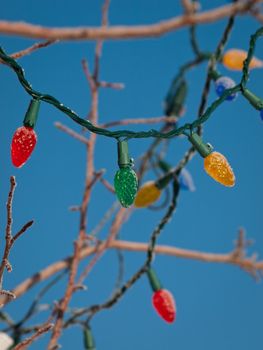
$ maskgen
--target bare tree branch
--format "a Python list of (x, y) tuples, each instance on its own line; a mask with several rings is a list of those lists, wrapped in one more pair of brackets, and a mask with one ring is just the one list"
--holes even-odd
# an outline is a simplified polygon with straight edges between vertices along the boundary
[(0, 294), (6, 296), (10, 298), (14, 298), (16, 297), (14, 293), (10, 291), (2, 289), (3, 281), (3, 275), (6, 268), (8, 272), (12, 272), (12, 267), (9, 261), (9, 255), (14, 243), (33, 223), (33, 221), (30, 221), (23, 226), (13, 237), (12, 234), (12, 224), (13, 220), (12, 215), (12, 205), (16, 183), (15, 177), (11, 175), (10, 180), (10, 188), (9, 192), (6, 206), (7, 210), (7, 219), (5, 239), (5, 246), (3, 255), (2, 260), (0, 266)]
[[(9, 56), (13, 57), (11, 58), (18, 59), (24, 56), (29, 55), (33, 52), (46, 47), (57, 42), (58, 42), (58, 40), (52, 39), (53, 40), (49, 40), (42, 42), (36, 43), (33, 45), (25, 49), (14, 53)], [(0, 58), (0, 63), (4, 64), (2, 63), (4, 63)]]
[(84, 136), (76, 132), (72, 129), (66, 126), (59, 122), (55, 122), (54, 125), (60, 130), (66, 133), (76, 139), (80, 141), (86, 145), (89, 146), (89, 140)]
[[(156, 254), (160, 254), (170, 256), (201, 261), (209, 263), (231, 264), (238, 266), (246, 271), (251, 270), (263, 271), (263, 260), (258, 261), (254, 261), (254, 258), (250, 257), (237, 257), (234, 252), (236, 248), (228, 253), (221, 254), (217, 253), (212, 253), (190, 250), (171, 246), (157, 245), (154, 250)], [(17, 297), (20, 297), (36, 284), (47, 279), (56, 273), (70, 266), (73, 257), (69, 257), (48, 266), (31, 277), (27, 279), (17, 286), (13, 291)], [(120, 240), (115, 240), (109, 243), (108, 248), (125, 250), (129, 251), (144, 252), (148, 251), (148, 244), (146, 243), (133, 242)], [(81, 250), (80, 257), (81, 260), (91, 255), (96, 251), (96, 247), (86, 247)], [(106, 243), (102, 241), (101, 245), (103, 246)], [(9, 300), (4, 300), (5, 304)]]
[(219, 7), (212, 10), (189, 15), (184, 15), (150, 25), (128, 26), (95, 27), (63, 28), (49, 28), (22, 22), (0, 21), (0, 33), (10, 35), (31, 38), (61, 40), (98, 40), (148, 38), (161, 36), (187, 26), (197, 24), (211, 23), (217, 21), (235, 14), (241, 14), (249, 11), (252, 6), (263, 2), (263, 0), (251, 0), (249, 1), (239, 1), (236, 3)]
[[(71, 262), (68, 282), (65, 293), (58, 306), (56, 311), (56, 318), (54, 327), (48, 347), (49, 350), (53, 350), (57, 348), (57, 343), (62, 331), (64, 315), (67, 309), (73, 294), (77, 289), (76, 286), (82, 283), (75, 284), (76, 277), (80, 260), (81, 249), (86, 238), (87, 224), (87, 211), (91, 197), (91, 193), (93, 186), (102, 175), (102, 173), (98, 174), (95, 173), (94, 162), (94, 158), (95, 146), (97, 135), (93, 132), (90, 136), (86, 154), (86, 168), (84, 192), (81, 205), (80, 206), (80, 222), (79, 231), (77, 239), (74, 243), (74, 253)], [(100, 59), (102, 52), (103, 41), (99, 39), (96, 44), (94, 62), (94, 70), (92, 76), (88, 67), (87, 61), (83, 60), (82, 63), (83, 69), (88, 81), (91, 92), (91, 107), (89, 115), (90, 121), (94, 124), (96, 124), (98, 120), (98, 113), (99, 83), (98, 85), (99, 77), (99, 69)], [(108, 13), (110, 2), (110, 0), (105, 0), (102, 10), (102, 27), (105, 28), (108, 24)]]
[(26, 339), (14, 347), (13, 350), (23, 350), (27, 349), (30, 345), (42, 335), (46, 333), (52, 329), (53, 325), (54, 324), (49, 323), (47, 324), (46, 324), (37, 330), (35, 334), (34, 334), (30, 337)]
[(124, 119), (116, 121), (112, 121), (104, 124), (101, 124), (100, 127), (105, 128), (109, 128), (115, 126), (121, 125), (138, 124), (151, 124), (167, 122), (174, 122), (178, 121), (178, 118), (176, 117), (172, 117), (163, 116), (159, 117), (145, 118)]

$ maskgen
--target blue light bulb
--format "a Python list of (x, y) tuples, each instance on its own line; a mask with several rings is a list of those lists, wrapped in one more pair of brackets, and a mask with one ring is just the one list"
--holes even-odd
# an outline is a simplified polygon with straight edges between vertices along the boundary
[(181, 171), (179, 178), (179, 184), (181, 188), (181, 189), (193, 192), (196, 189), (195, 186), (193, 179), (189, 171), (187, 171), (184, 167)]
[[(231, 78), (224, 76), (222, 76), (215, 81), (215, 89), (218, 96), (221, 97), (224, 92), (228, 89), (232, 88), (237, 85), (236, 84)], [(237, 93), (233, 93), (226, 98), (227, 101), (232, 101), (237, 97)]]

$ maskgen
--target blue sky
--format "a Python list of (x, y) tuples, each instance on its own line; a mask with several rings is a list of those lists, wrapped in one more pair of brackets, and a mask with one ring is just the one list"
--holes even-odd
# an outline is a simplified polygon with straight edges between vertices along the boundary
[[(202, 350), (236, 349), (243, 350), (260, 348), (262, 341), (263, 302), (262, 297), (262, 283), (257, 283), (247, 274), (236, 267), (178, 259), (173, 257), (157, 256), (154, 265), (163, 283), (175, 296), (178, 309), (178, 319), (171, 327), (158, 318), (151, 307), (151, 292), (146, 278), (142, 278), (112, 310), (102, 312), (93, 319), (92, 326), (98, 350), (110, 349), (141, 350), (159, 349)], [(85, 153), (83, 146), (54, 127), (54, 122), (59, 121), (78, 131), (79, 127), (61, 113), (46, 104), (42, 104), (37, 126), (38, 144), (29, 162), (22, 169), (15, 169), (10, 162), (10, 143), (14, 130), (21, 125), (30, 99), (19, 84), (14, 73), (6, 67), (0, 67), (1, 87), (0, 108), (2, 115), (0, 162), (0, 184), (1, 242), (3, 242), (6, 216), (5, 207), (10, 175), (15, 175), (18, 183), (14, 203), (14, 232), (29, 219), (35, 219), (35, 225), (17, 243), (10, 258), (14, 271), (4, 278), (5, 288), (12, 288), (27, 277), (50, 263), (71, 254), (78, 227), (79, 214), (70, 212), (68, 208), (79, 203), (84, 185)], [(239, 227), (244, 227), (249, 238), (255, 239), (249, 253), (257, 252), (263, 258), (262, 214), (261, 209), (263, 195), (262, 184), (263, 163), (261, 154), (263, 125), (258, 113), (240, 96), (234, 103), (225, 103), (217, 109), (205, 126), (204, 138), (228, 158), (236, 174), (237, 182), (235, 188), (224, 188), (209, 178), (203, 170), (202, 158), (196, 156), (188, 166), (195, 181), (196, 191), (192, 193), (181, 191), (178, 208), (172, 220), (163, 233), (159, 242), (184, 248), (219, 253), (231, 251)], [(183, 63), (193, 57), (189, 44), (187, 28), (157, 39), (105, 42), (101, 64), (101, 79), (108, 81), (124, 82), (124, 91), (101, 90), (99, 113), (101, 122), (125, 118), (162, 116), (163, 101), (172, 78)], [(37, 90), (52, 94), (84, 117), (90, 106), (90, 95), (81, 66), (81, 59), (86, 57), (92, 66), (94, 42), (63, 42), (37, 52), (20, 60), (29, 80)], [(99, 25), (101, 1), (70, 1), (48, 0), (42, 5), (35, 1), (3, 1), (1, 19), (20, 20), (50, 26)], [(109, 17), (111, 25), (150, 23), (178, 15), (181, 10), (179, 1), (128, 1), (112, 0)], [(111, 293), (117, 274), (117, 256), (112, 250), (96, 266), (87, 281), (88, 291), (77, 293), (71, 307), (87, 305), (105, 300)], [(121, 239), (146, 242), (163, 213), (143, 209), (135, 212), (132, 218), (121, 230)], [(185, 122), (195, 120), (206, 71), (204, 64), (188, 73), (189, 92), (186, 104)], [(114, 140), (98, 137), (95, 165), (97, 169), (106, 168), (106, 180), (112, 182), (117, 166), (116, 145)], [(250, 17), (238, 17), (228, 47), (247, 49), (250, 35), (260, 26)], [(94, 193), (89, 214), (89, 229), (93, 228), (115, 198), (98, 184)], [(202, 50), (214, 50), (227, 20), (223, 20), (216, 24), (201, 26), (196, 30)], [(63, 335), (60, 342), (64, 349), (82, 349), (82, 335), (78, 328), (72, 328)], [(6, 307), (13, 317), (23, 314), (32, 298), (42, 286), (37, 286), (32, 292)], [(1, 36), (1, 44), (7, 52), (14, 52), (33, 44), (33, 40)], [(180, 138), (172, 141), (167, 159), (174, 166), (188, 147), (187, 140)], [(125, 279), (132, 275), (144, 260), (143, 253), (125, 253)], [(131, 154), (135, 159), (150, 144), (149, 140), (131, 140), (129, 144)], [(251, 73), (249, 87), (260, 96), (263, 71), (258, 70)], [(63, 281), (44, 298), (44, 303), (61, 298), (66, 283)], [(220, 66), (220, 71), (238, 82), (241, 73), (228, 71)], [(213, 7), (223, 2), (204, 0), (203, 10)], [(45, 349), (47, 337), (34, 345), (31, 349)], [(262, 40), (258, 40), (256, 55), (263, 58)], [(208, 99), (210, 103), (216, 98), (213, 88)]]

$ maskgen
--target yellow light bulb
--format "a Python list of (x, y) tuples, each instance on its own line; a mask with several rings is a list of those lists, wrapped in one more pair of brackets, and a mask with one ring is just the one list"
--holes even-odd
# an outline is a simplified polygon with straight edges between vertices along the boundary
[(134, 203), (135, 207), (140, 208), (146, 207), (150, 205), (158, 200), (161, 194), (161, 190), (157, 187), (155, 182), (154, 181), (150, 181), (148, 182), (147, 182), (141, 187), (137, 193)]
[(210, 176), (216, 181), (220, 183), (225, 186), (231, 187), (235, 185), (235, 176), (233, 171), (227, 160), (223, 155), (218, 152), (213, 152), (204, 158), (204, 168), (208, 175)]
[[(224, 54), (223, 59), (223, 64), (228, 68), (232, 70), (242, 70), (243, 68), (243, 63), (244, 61), (247, 57), (247, 52), (243, 50), (237, 49), (230, 49)], [(259, 68), (263, 67), (263, 61), (255, 57), (254, 56), (250, 62), (249, 67), (250, 69), (255, 68)]]

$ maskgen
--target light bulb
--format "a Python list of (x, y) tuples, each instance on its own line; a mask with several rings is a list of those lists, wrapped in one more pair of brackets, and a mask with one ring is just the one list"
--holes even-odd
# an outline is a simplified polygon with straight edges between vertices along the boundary
[(7, 334), (3, 332), (0, 332), (0, 342), (1, 350), (7, 350), (12, 348), (10, 347), (14, 344), (14, 340)]
[(212, 177), (216, 181), (227, 187), (231, 187), (235, 185), (235, 176), (233, 171), (227, 160), (223, 155), (218, 152), (212, 152), (213, 148), (209, 143), (205, 144), (200, 136), (196, 133), (192, 133), (192, 134), (188, 136), (189, 141), (191, 142), (199, 153), (204, 159), (204, 168), (208, 175)]
[[(223, 64), (224, 64), (226, 68), (233, 70), (242, 70), (244, 61), (247, 57), (247, 52), (243, 50), (237, 49), (230, 49), (224, 54), (223, 59)], [(255, 57), (254, 56), (250, 62), (249, 67), (250, 69), (263, 67), (263, 61)]]
[(161, 284), (154, 270), (150, 267), (147, 271), (147, 277), (148, 275), (149, 282), (154, 293), (153, 292), (152, 299), (152, 303), (154, 308), (160, 317), (166, 321), (166, 322), (170, 323), (174, 322), (174, 321), (176, 317), (176, 306), (173, 295), (167, 290), (162, 288)]
[[(233, 88), (236, 84), (231, 78), (224, 76), (220, 76), (215, 82), (215, 89), (218, 96), (221, 97), (224, 92), (228, 89)], [(226, 98), (227, 101), (231, 101), (235, 99), (237, 97), (237, 93), (233, 93)]]
[(227, 160), (221, 153), (217, 152), (213, 152), (204, 158), (204, 168), (208, 175), (210, 176), (216, 181), (227, 187), (231, 187), (235, 185), (235, 176), (233, 171)]
[(38, 115), (40, 104), (40, 100), (32, 99), (30, 103), (23, 122), (23, 126), (19, 127), (15, 132), (12, 139), (11, 148), (11, 157), (13, 165), (17, 167), (22, 167), (30, 157), (34, 149), (37, 142), (37, 136), (34, 129)]
[(116, 194), (122, 206), (127, 208), (128, 207), (133, 204), (135, 196), (136, 196), (138, 185), (137, 176), (135, 172), (129, 167), (125, 167), (127, 168), (121, 168), (116, 172), (114, 180), (114, 185)]
[(15, 132), (13, 136), (11, 147), (11, 156), (12, 162), (15, 167), (22, 167), (26, 162), (28, 160), (34, 149), (37, 141), (37, 136), (33, 128), (23, 126), (18, 128)]
[(146, 207), (152, 204), (158, 200), (161, 194), (161, 189), (160, 189), (156, 186), (156, 182), (152, 181), (149, 181), (144, 184), (139, 190), (136, 196), (135, 201), (134, 203), (135, 207), (140, 208)]
[(179, 179), (179, 184), (181, 189), (186, 190), (192, 192), (193, 192), (196, 190), (194, 182), (192, 176), (189, 171), (184, 168), (182, 168), (182, 169), (179, 176), (178, 181)]
[(160, 290), (155, 291), (152, 297), (152, 301), (154, 309), (155, 309), (159, 316), (163, 319), (168, 323), (173, 323), (176, 317), (176, 307), (175, 302), (173, 296), (168, 290), (164, 289), (160, 289)]
[(114, 179), (114, 185), (116, 194), (122, 206), (126, 208), (133, 204), (137, 192), (138, 186), (138, 182), (136, 173), (132, 170), (133, 160), (130, 158), (128, 150), (128, 145), (127, 141), (119, 141), (117, 147), (118, 145), (118, 164), (120, 169), (116, 173)]

